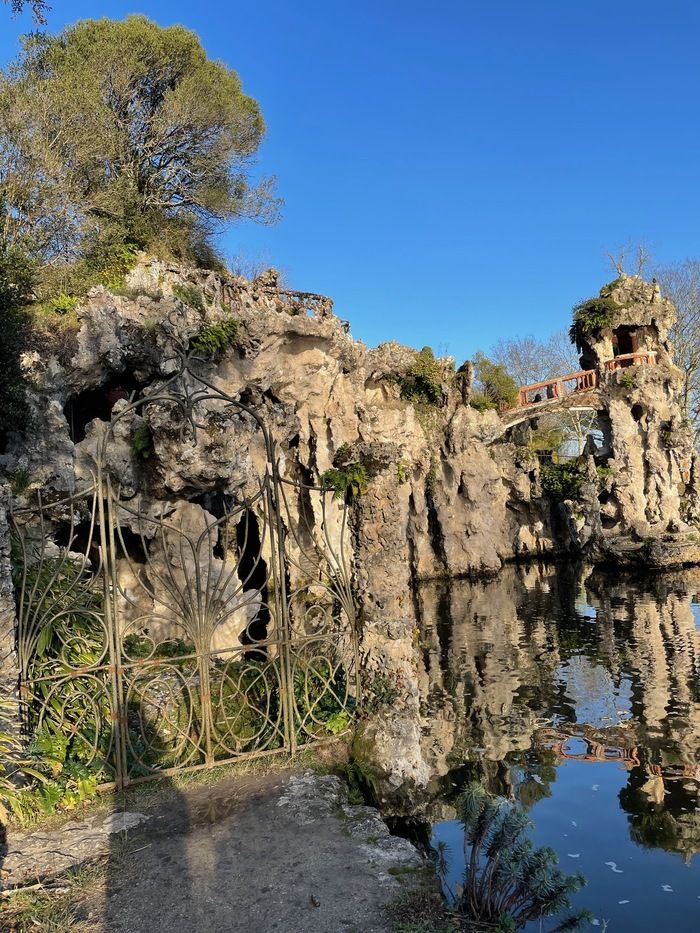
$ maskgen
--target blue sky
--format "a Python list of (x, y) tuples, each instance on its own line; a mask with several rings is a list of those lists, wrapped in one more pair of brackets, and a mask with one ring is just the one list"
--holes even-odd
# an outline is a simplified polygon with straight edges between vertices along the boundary
[[(272, 229), (243, 223), (225, 236), (225, 250), (284, 268), (293, 287), (333, 295), (338, 313), (351, 321), (353, 334), (371, 344), (392, 338), (420, 347), (426, 343), (463, 359), (503, 337), (521, 333), (545, 335), (568, 324), (571, 305), (594, 292), (612, 275), (605, 251), (644, 241), (661, 263), (700, 255), (700, 125), (697, 119), (699, 92), (700, 4), (695, 0), (378, 0), (251, 0), (247, 3), (169, 0), (55, 0), (49, 28), (89, 16), (145, 13), (163, 25), (179, 22), (198, 32), (209, 54), (239, 71), (246, 90), (260, 101), (269, 129), (257, 166), (260, 174), (275, 174), (284, 203), (282, 223)], [(15, 55), (18, 35), (32, 27), (28, 15), (12, 21), (8, 10), (0, 10), (0, 62)]]

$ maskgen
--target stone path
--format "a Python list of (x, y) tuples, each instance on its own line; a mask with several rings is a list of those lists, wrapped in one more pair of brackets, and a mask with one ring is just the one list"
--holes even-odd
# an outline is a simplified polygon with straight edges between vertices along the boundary
[(35, 833), (10, 837), (4, 885), (21, 883), (84, 859), (87, 852), (106, 854), (105, 882), (81, 907), (82, 930), (157, 933), (244, 931), (248, 933), (368, 933), (387, 930), (383, 908), (403, 889), (420, 879), (425, 862), (408, 841), (392, 836), (374, 808), (349, 805), (343, 784), (337, 777), (285, 772), (275, 775), (233, 779), (183, 792), (172, 787), (154, 811), (126, 812), (69, 823), (58, 833)]

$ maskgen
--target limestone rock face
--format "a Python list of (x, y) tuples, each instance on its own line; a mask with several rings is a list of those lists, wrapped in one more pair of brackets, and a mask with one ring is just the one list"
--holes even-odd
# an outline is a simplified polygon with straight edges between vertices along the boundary
[[(647, 535), (693, 534), (685, 523), (698, 500), (690, 433), (678, 409), (678, 378), (668, 337), (674, 310), (655, 288), (637, 280), (623, 280), (611, 291), (618, 307), (617, 318), (584, 349), (600, 376), (600, 416), (604, 423), (605, 478), (600, 477), (595, 453), (591, 453), (581, 503), (557, 503), (543, 494), (538, 460), (515, 434), (510, 440), (497, 413), (470, 408), (472, 369), (467, 365), (454, 375), (448, 361), (442, 361), (441, 399), (428, 407), (402, 397), (401, 382), (416, 364), (417, 352), (392, 342), (370, 350), (350, 336), (347, 324), (335, 315), (329, 298), (281, 289), (275, 273), (250, 281), (143, 260), (129, 276), (122, 296), (94, 288), (78, 312), (81, 326), (74, 343), (58, 357), (29, 354), (24, 361), (31, 389), (32, 431), (26, 441), (15, 437), (0, 460), (0, 470), (28, 469), (33, 486), (53, 495), (69, 492), (92, 480), (98, 451), (104, 452), (105, 469), (125, 500), (154, 515), (174, 508), (195, 525), (204, 520), (203, 499), (216, 493), (239, 503), (255, 497), (267, 465), (262, 423), (276, 442), (282, 478), (309, 487), (343, 455), (366, 464), (368, 489), (353, 504), (348, 528), (342, 525), (338, 510), (322, 519), (331, 543), (345, 546), (351, 555), (354, 594), (363, 616), (361, 653), (369, 682), (384, 696), (390, 683), (390, 709), (369, 726), (374, 764), (393, 789), (424, 787), (429, 775), (424, 748), (430, 719), (414, 672), (419, 669), (412, 586), (417, 580), (497, 572), (506, 561), (595, 546), (612, 553), (620, 542), (631, 541), (638, 559)], [(130, 406), (129, 397), (166, 395), (187, 347), (195, 352), (196, 373), (223, 398), (202, 396), (191, 411), (153, 405), (142, 411)], [(633, 329), (637, 348), (656, 354), (655, 363), (608, 371), (606, 365)], [(202, 333), (229, 334), (232, 320), (235, 339), (224, 340), (212, 356), (196, 351)], [(305, 508), (320, 526), (320, 505), (310, 492), (291, 502), (292, 520)], [(227, 638), (246, 626), (246, 606), (240, 607)], [(197, 424), (197, 444), (187, 437), (188, 419)], [(136, 586), (124, 566), (124, 589)], [(135, 437), (147, 439), (140, 455), (135, 448)]]

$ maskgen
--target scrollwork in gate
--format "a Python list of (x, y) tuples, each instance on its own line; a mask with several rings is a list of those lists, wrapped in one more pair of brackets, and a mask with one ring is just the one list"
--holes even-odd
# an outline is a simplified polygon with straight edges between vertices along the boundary
[[(94, 475), (88, 488), (54, 503), (39, 501), (13, 515), (20, 614), (18, 641), (28, 729), (39, 734), (46, 726), (67, 736), (84, 759), (99, 768), (101, 780), (125, 784), (167, 772), (310, 745), (347, 730), (360, 696), (348, 543), (348, 511), (328, 491), (283, 477), (277, 446), (258, 412), (222, 390), (209, 378), (206, 362), (181, 347), (176, 348), (176, 372), (159, 387), (120, 405), (94, 447)], [(264, 473), (187, 497), (156, 497), (123, 485), (110, 459), (110, 444), (136, 423), (174, 427), (184, 453), (196, 444), (212, 407), (217, 416), (259, 433), (267, 462)], [(41, 661), (48, 645), (50, 665)]]

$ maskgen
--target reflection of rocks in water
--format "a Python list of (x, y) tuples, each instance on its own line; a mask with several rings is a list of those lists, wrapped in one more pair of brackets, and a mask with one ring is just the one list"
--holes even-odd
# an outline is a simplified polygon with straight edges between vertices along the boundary
[(422, 585), (417, 595), (425, 670), (419, 677), (423, 697), (422, 752), (432, 774), (430, 817), (449, 818), (451, 798), (464, 783), (464, 769), (481, 778), (494, 793), (516, 795), (529, 806), (548, 793), (559, 763), (565, 760), (604, 762), (629, 770), (628, 788), (620, 795), (635, 839), (688, 855), (700, 848), (700, 810), (698, 814), (700, 731), (700, 636), (691, 604), (700, 592), (700, 570), (684, 571), (639, 581), (584, 568), (507, 567), (497, 579)]

